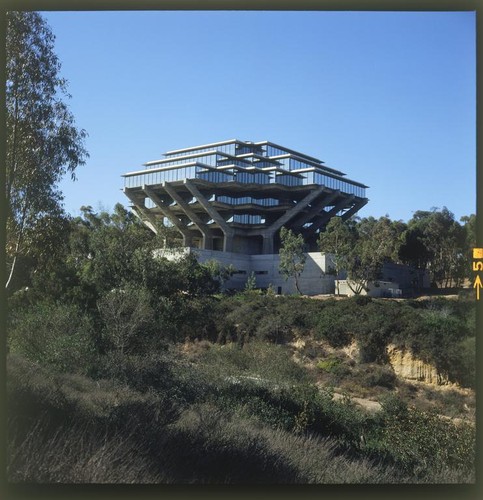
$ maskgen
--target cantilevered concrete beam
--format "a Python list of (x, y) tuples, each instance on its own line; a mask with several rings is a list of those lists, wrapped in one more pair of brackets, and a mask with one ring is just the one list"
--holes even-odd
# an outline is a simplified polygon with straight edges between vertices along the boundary
[(340, 211), (353, 201), (355, 199), (355, 195), (350, 195), (349, 197), (345, 198), (335, 205), (330, 211), (326, 212), (322, 215), (320, 219), (313, 223), (308, 229), (308, 231), (313, 232), (319, 229), (328, 221)]
[(266, 229), (266, 231), (274, 233), (304, 209), (325, 190), (325, 186), (319, 186), (318, 188), (312, 191), (293, 207), (287, 211)]
[(293, 207), (287, 211), (267, 228), (261, 231), (261, 234), (263, 238), (262, 254), (270, 254), (274, 253), (274, 236), (276, 231), (298, 214), (304, 209), (325, 190), (325, 186), (319, 186), (318, 188), (312, 191)]
[(340, 191), (338, 189), (337, 191), (330, 193), (326, 196), (319, 202), (312, 207), (306, 214), (303, 214), (298, 218), (290, 225), (295, 228), (299, 228), (311, 220), (315, 216), (320, 214), (324, 207), (329, 205), (340, 195)]
[(341, 217), (344, 221), (348, 219), (355, 213), (368, 203), (368, 199), (364, 198), (355, 203), (351, 208), (344, 213)]
[(152, 231), (156, 234), (158, 234), (158, 231), (155, 225), (154, 220), (152, 217), (148, 217), (147, 211), (145, 208), (144, 210), (139, 207), (135, 205), (132, 208), (132, 212), (139, 218), (141, 222), (145, 225)]
[(158, 234), (156, 219), (149, 211), (145, 206), (140, 203), (137, 197), (133, 195), (125, 188), (123, 190), (124, 194), (128, 197), (133, 204), (132, 210), (135, 215), (150, 229), (156, 234)]
[(233, 248), (233, 239), (235, 232), (233, 228), (229, 227), (225, 220), (201, 193), (197, 188), (190, 180), (186, 179), (184, 183), (187, 188), (213, 220), (216, 222), (224, 234), (223, 251), (227, 252), (231, 252)]
[(178, 205), (182, 209), (185, 214), (193, 223), (197, 227), (201, 233), (203, 237), (203, 241), (202, 245), (203, 249), (213, 249), (213, 234), (212, 232), (205, 223), (203, 223), (196, 213), (192, 210), (186, 202), (176, 191), (168, 182), (163, 182), (163, 186), (165, 190), (169, 195)]
[(192, 246), (192, 233), (182, 222), (170, 209), (167, 204), (160, 199), (152, 189), (145, 185), (143, 185), (142, 189), (147, 196), (153, 201), (163, 214), (176, 228), (183, 236), (183, 246)]

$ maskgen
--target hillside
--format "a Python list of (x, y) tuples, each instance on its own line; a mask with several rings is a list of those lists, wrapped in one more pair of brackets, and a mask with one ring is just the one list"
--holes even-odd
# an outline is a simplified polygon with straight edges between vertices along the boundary
[[(102, 353), (88, 350), (81, 339), (69, 344), (70, 362), (56, 358), (66, 340), (49, 338), (49, 349), (30, 351), (19, 340), (19, 332), (35, 326), (34, 314), (15, 321), (10, 343), (12, 351), (8, 359), (9, 427), (9, 479), (14, 482), (255, 483), (474, 483), (475, 430), (474, 423), (474, 303), (466, 299), (395, 302), (363, 298), (317, 301), (307, 298), (270, 296), (249, 292), (232, 297), (208, 297), (185, 302), (184, 316), (170, 318), (178, 327), (176, 337), (164, 337), (148, 332), (146, 323), (121, 349), (114, 344)], [(50, 319), (63, 312), (51, 306)], [(37, 328), (35, 336), (48, 335)]]

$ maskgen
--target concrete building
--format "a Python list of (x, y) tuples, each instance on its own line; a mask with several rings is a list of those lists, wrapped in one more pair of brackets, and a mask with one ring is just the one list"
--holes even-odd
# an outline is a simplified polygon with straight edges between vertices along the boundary
[[(382, 266), (380, 279), (372, 282), (366, 283), (367, 290), (362, 290), (360, 295), (367, 295), (373, 297), (407, 297), (412, 295), (416, 289), (430, 288), (430, 281), (429, 274), (427, 270), (416, 269), (406, 265), (387, 262)], [(355, 295), (349, 284), (347, 279), (337, 279), (336, 286), (338, 281), (339, 293), (343, 295), (351, 296)], [(353, 284), (352, 288), (356, 288)]]
[(133, 208), (143, 221), (154, 230), (154, 219), (160, 218), (174, 226), (183, 237), (183, 246), (205, 249), (248, 254), (276, 254), (279, 248), (278, 231), (284, 226), (302, 234), (310, 249), (315, 250), (317, 235), (335, 214), (347, 219), (367, 203), (364, 184), (347, 179), (344, 173), (323, 165), (323, 161), (267, 141), (257, 142), (230, 140), (166, 152), (164, 158), (146, 163), (144, 169), (124, 174), (125, 183), (124, 192), (133, 204)]
[(124, 193), (132, 203), (132, 208), (145, 224), (155, 232), (159, 220), (176, 228), (182, 237), (184, 249), (196, 250), (200, 262), (214, 258), (223, 263), (232, 264), (238, 272), (226, 286), (236, 288), (243, 286), (251, 272), (255, 273), (258, 287), (272, 286), (283, 293), (290, 293), (290, 285), (278, 273), (279, 230), (283, 226), (303, 235), (309, 255), (301, 283), (304, 293), (330, 293), (324, 290), (333, 290), (333, 278), (324, 275), (328, 269), (324, 258), (317, 250), (317, 237), (332, 217), (341, 216), (345, 221), (367, 203), (364, 184), (346, 178), (344, 173), (327, 166), (318, 159), (268, 141), (254, 142), (233, 139), (226, 141), (168, 151), (162, 159), (147, 162), (144, 169), (124, 174)]
[[(214, 260), (226, 268), (231, 266), (235, 271), (223, 285), (224, 290), (243, 290), (252, 272), (256, 281), (256, 287), (262, 289), (272, 288), (278, 294), (293, 294), (297, 293), (293, 279), (286, 280), (279, 270), (279, 254), (263, 254), (253, 255), (213, 250), (206, 250), (187, 247), (180, 249), (159, 249), (157, 255), (173, 260), (188, 254), (194, 254), (200, 263), (205, 263)], [(306, 254), (307, 259), (302, 273), (299, 279), (300, 289), (305, 295), (334, 294), (334, 276), (331, 272), (332, 265), (330, 255), (326, 255), (319, 252), (310, 252)]]

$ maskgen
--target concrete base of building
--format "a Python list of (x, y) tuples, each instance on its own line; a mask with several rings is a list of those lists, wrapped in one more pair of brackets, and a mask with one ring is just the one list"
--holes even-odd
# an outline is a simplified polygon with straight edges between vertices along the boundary
[[(234, 271), (230, 278), (222, 285), (225, 290), (243, 290), (249, 277), (253, 274), (255, 278), (257, 288), (264, 289), (272, 287), (277, 294), (298, 294), (293, 277), (286, 280), (279, 270), (280, 258), (279, 254), (262, 254), (252, 255), (186, 247), (172, 250), (159, 250), (157, 254), (172, 260), (187, 254), (194, 254), (199, 262), (204, 263), (213, 260), (225, 267), (230, 267)], [(329, 274), (331, 261), (330, 256), (316, 252), (308, 252), (304, 270), (299, 279), (299, 285), (303, 294), (308, 295), (330, 294), (334, 292), (335, 288), (334, 284), (335, 278), (333, 274)]]
[[(398, 283), (378, 280), (380, 281), (366, 283), (364, 288), (360, 291), (359, 295), (366, 295), (370, 297), (378, 298), (382, 297), (387, 298), (398, 298), (402, 297), (402, 291)], [(349, 284), (348, 280), (335, 280), (336, 288), (338, 283), (339, 295), (345, 295), (350, 297), (355, 295), (354, 291), (358, 286), (354, 283), (350, 283), (352, 287)]]

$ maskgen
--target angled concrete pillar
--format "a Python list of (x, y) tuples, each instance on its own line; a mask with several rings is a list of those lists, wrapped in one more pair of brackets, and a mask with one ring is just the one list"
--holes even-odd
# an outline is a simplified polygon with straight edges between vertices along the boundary
[(130, 192), (126, 187), (123, 190), (124, 193), (129, 199), (133, 204), (132, 210), (135, 215), (150, 229), (156, 234), (158, 234), (157, 226), (155, 218), (144, 205), (144, 198), (142, 201), (137, 197)]
[(346, 198), (344, 198), (338, 203), (329, 211), (322, 215), (322, 216), (318, 221), (313, 223), (309, 228), (311, 232), (313, 232), (319, 229), (334, 216), (341, 210), (351, 203), (355, 199), (355, 195), (351, 195)]
[(187, 188), (203, 208), (220, 228), (224, 234), (223, 249), (224, 251), (229, 252), (233, 250), (233, 239), (235, 232), (233, 228), (229, 227), (225, 220), (221, 216), (218, 212), (201, 193), (198, 189), (190, 180), (186, 179), (184, 183)]
[(191, 232), (175, 214), (170, 210), (168, 205), (160, 199), (152, 189), (145, 185), (142, 188), (145, 194), (152, 200), (162, 213), (173, 225), (183, 236), (183, 242), (191, 242), (192, 237)]
[(294, 221), (291, 225), (295, 228), (299, 228), (308, 222), (314, 217), (320, 214), (324, 207), (329, 205), (340, 195), (340, 191), (338, 190), (328, 194), (320, 201), (310, 208), (306, 214), (303, 214)]
[(303, 199), (290, 209), (288, 210), (278, 219), (267, 228), (268, 231), (272, 231), (274, 233), (293, 218), (299, 214), (303, 210), (325, 190), (325, 186), (319, 186), (318, 188), (312, 191), (307, 195)]
[(184, 200), (168, 182), (163, 182), (163, 186), (165, 190), (168, 194), (178, 205), (185, 214), (201, 232), (203, 240), (202, 243), (202, 249), (213, 249), (213, 235), (211, 229), (204, 223), (201, 220), (195, 212), (191, 208), (188, 203)]
[(344, 213), (341, 218), (345, 221), (346, 220), (359, 210), (365, 205), (366, 205), (368, 201), (369, 200), (365, 198), (360, 200), (354, 204), (351, 208)]
[(142, 212), (147, 212), (147, 210), (146, 209), (142, 210), (141, 207), (134, 205), (132, 208), (132, 212), (137, 216), (139, 220), (156, 234), (158, 234), (158, 231), (152, 218), (147, 216), (148, 215)]

